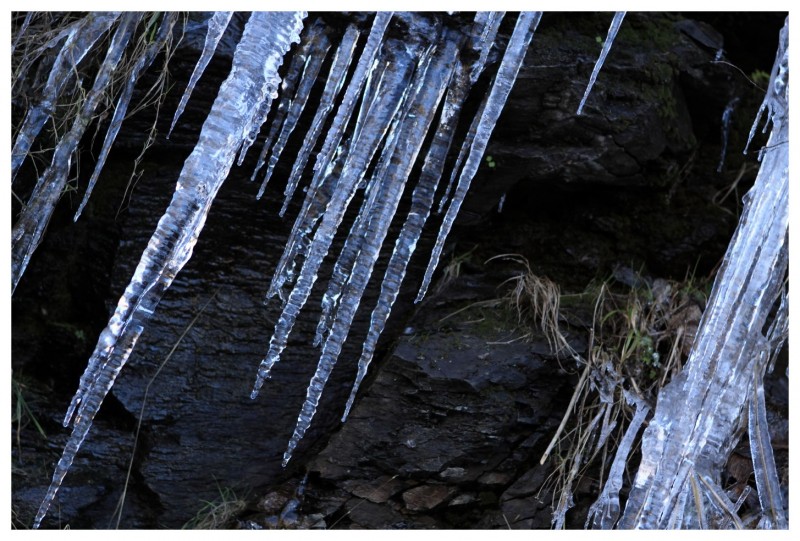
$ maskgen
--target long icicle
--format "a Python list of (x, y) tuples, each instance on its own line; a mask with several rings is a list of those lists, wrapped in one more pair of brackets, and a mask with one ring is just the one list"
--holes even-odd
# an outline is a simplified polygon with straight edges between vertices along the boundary
[(159, 29), (153, 42), (149, 44), (137, 61), (131, 72), (114, 109), (114, 113), (105, 137), (101, 151), (96, 162), (94, 170), (88, 184), (83, 198), (74, 216), (73, 221), (77, 221), (85, 207), (92, 193), (116, 137), (126, 116), (132, 94), (140, 73), (148, 69), (158, 52), (162, 50), (172, 35), (172, 30), (177, 20), (177, 13), (165, 13)]
[(304, 109), (309, 96), (331, 44), (323, 23), (318, 19), (306, 35), (300, 48), (293, 56), (288, 72), (281, 87), (282, 97), (252, 176), (251, 180), (255, 179), (258, 172), (265, 163), (267, 153), (272, 150), (264, 180), (256, 199), (260, 199), (284, 148)]
[[(314, 169), (315, 173), (280, 260), (277, 265), (266, 296), (268, 300), (278, 293), (289, 278), (298, 256), (306, 254), (308, 245), (306, 241), (319, 217), (320, 216), (308, 214), (316, 207), (317, 194), (325, 180), (331, 178), (329, 174), (334, 165), (334, 151), (339, 147), (344, 129), (350, 118), (357, 99), (361, 92), (366, 78), (381, 45), (385, 31), (392, 14), (391, 12), (378, 12), (375, 17), (370, 34), (344, 96), (326, 136), (322, 150), (318, 153)], [(282, 217), (288, 205), (288, 197), (280, 213)]]
[(535, 30), (541, 18), (542, 12), (522, 12), (519, 16), (489, 94), (485, 108), (481, 114), (474, 141), (458, 182), (456, 191), (446, 213), (421, 286), (415, 302), (420, 302), (425, 295), (434, 271), (437, 266), (446, 239), (481, 160), (491, 134), (516, 78)]
[[(481, 51), (478, 60), (472, 67), (469, 76), (470, 85), (474, 85), (485, 67), (489, 52), (493, 46), (497, 32), (505, 14), (504, 12), (477, 12), (471, 41), (472, 48)], [(488, 93), (482, 101), (463, 142), (460, 152), (452, 169), (451, 176), (439, 203), (437, 213), (441, 213), (445, 206), (462, 164), (474, 140), (477, 127), (488, 98)]]
[(207, 23), (207, 32), (202, 52), (195, 66), (189, 81), (180, 100), (167, 135), (168, 140), (178, 120), (182, 114), (196, 85), (213, 56), (218, 44), (226, 29), (234, 12), (219, 11), (212, 14)]
[(586, 101), (593, 87), (597, 77), (609, 52), (626, 13), (627, 12), (616, 12), (613, 18), (605, 41), (602, 48), (601, 53), (594, 67), (588, 84), (582, 99), (577, 110), (577, 115), (581, 115)]
[(51, 165), (39, 179), (12, 232), (12, 294), (25, 271), (33, 253), (39, 244), (52, 214), (66, 186), (73, 156), (83, 135), (104, 95), (113, 74), (143, 13), (130, 12), (123, 15), (108, 50), (105, 58), (95, 78), (92, 88), (88, 93), (79, 113), (75, 116), (70, 130), (59, 142), (53, 154)]
[(278, 321), (271, 339), (269, 350), (259, 367), (255, 385), (251, 396), (255, 398), (275, 363), (279, 360), (300, 310), (305, 305), (313, 285), (316, 281), (319, 268), (329, 249), (335, 234), (354, 195), (364, 176), (369, 165), (404, 98), (413, 67), (413, 55), (404, 47), (387, 47), (382, 50), (382, 57), (377, 61), (390, 63), (391, 67), (385, 80), (385, 89), (382, 94), (383, 105), (376, 108), (366, 121), (359, 140), (353, 141), (335, 189), (309, 247), (308, 257), (304, 261), (300, 274)]
[[(397, 137), (398, 145), (391, 159), (391, 164), (380, 184), (372, 188), (379, 191), (368, 219), (364, 219), (363, 242), (346, 285), (342, 293), (342, 299), (330, 332), (323, 346), (316, 372), (309, 385), (306, 398), (283, 460), (284, 465), (291, 459), (292, 453), (310, 425), (328, 378), (336, 363), (369, 279), (409, 176), (450, 78), (446, 74), (451, 73), (457, 49), (455, 39), (444, 39), (431, 62), (430, 67), (425, 66), (424, 60), (420, 62), (420, 70), (415, 78), (412, 103), (401, 123), (400, 132)], [(420, 22), (427, 36), (431, 34), (428, 25)]]
[(196, 146), (184, 165), (171, 202), (144, 251), (134, 274), (106, 328), (102, 333), (84, 374), (66, 420), (75, 412), (72, 433), (57, 466), (50, 486), (36, 516), (34, 527), (39, 527), (92, 424), (93, 419), (129, 356), (135, 343), (164, 293), (191, 256), (194, 245), (203, 227), (212, 202), (230, 170), (246, 126), (250, 124), (254, 111), (251, 104), (270, 99), (275, 90), (274, 80), (284, 55), (292, 43), (298, 40), (304, 14), (255, 12), (251, 15), (235, 53), (230, 75), (222, 85), (202, 129)]
[(325, 86), (309, 130), (306, 132), (302, 146), (298, 153), (284, 191), (284, 202), (279, 216), (283, 216), (297, 187), (311, 152), (314, 147), (325, 122), (343, 86), (359, 35), (359, 31), (354, 25), (350, 25), (345, 32), (333, 60), (327, 78)]

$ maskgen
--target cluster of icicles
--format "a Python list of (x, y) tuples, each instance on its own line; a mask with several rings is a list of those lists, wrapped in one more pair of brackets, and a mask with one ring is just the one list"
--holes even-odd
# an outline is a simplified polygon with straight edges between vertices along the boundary
[[(278, 295), (284, 305), (251, 393), (254, 399), (280, 357), (298, 315), (305, 304), (339, 226), (357, 191), (363, 191), (361, 208), (338, 258), (324, 298), (314, 343), (321, 346), (320, 360), (283, 460), (286, 465), (313, 418), (323, 389), (337, 360), (414, 165), (429, 139), (405, 221), (395, 242), (358, 365), (357, 376), (343, 415), (345, 420), (367, 370), (438, 190), (442, 192), (440, 211), (448, 206), (416, 301), (424, 297), (446, 239), (483, 156), (488, 141), (512, 87), (542, 13), (520, 13), (492, 81), (467, 132), (445, 189), (438, 189), (463, 104), (488, 62), (504, 12), (478, 12), (468, 32), (449, 28), (440, 18), (401, 13), (378, 12), (366, 33), (354, 24), (345, 29), (335, 48), (328, 28), (318, 20), (304, 26), (305, 13), (252, 13), (234, 53), (230, 75), (221, 86), (195, 146), (178, 179), (175, 192), (105, 330), (101, 334), (63, 423), (74, 427), (33, 525), (39, 527), (91, 425), (94, 417), (167, 288), (190, 257), (215, 196), (238, 155), (239, 166), (256, 139), (280, 90), (281, 98), (252, 178), (266, 165), (261, 197), (331, 49), (335, 49), (316, 113), (286, 183), (283, 217), (330, 114), (336, 109), (313, 165), (313, 176), (266, 297)], [(140, 13), (96, 12), (70, 24), (47, 46), (61, 45), (40, 98), (27, 112), (12, 149), (12, 178), (16, 175), (64, 88), (76, 85), (74, 67), (115, 27), (104, 59), (69, 132), (57, 143), (50, 167), (41, 175), (12, 232), (12, 292), (16, 287), (66, 185), (72, 158), (92, 117), (139, 25), (147, 24), (152, 37), (128, 73), (76, 220), (86, 204), (126, 113), (137, 80), (171, 39), (179, 16), (167, 13), (158, 20)], [(230, 20), (232, 12), (215, 12), (209, 20), (204, 48), (171, 124), (173, 128)], [(617, 13), (579, 109), (582, 108), (625, 13)], [(282, 82), (277, 73), (284, 57), (294, 42), (300, 42)], [(28, 15), (18, 30), (15, 45), (28, 28), (32, 15)], [(390, 24), (405, 26), (402, 38), (393, 37)], [(355, 114), (354, 129), (346, 130)]]

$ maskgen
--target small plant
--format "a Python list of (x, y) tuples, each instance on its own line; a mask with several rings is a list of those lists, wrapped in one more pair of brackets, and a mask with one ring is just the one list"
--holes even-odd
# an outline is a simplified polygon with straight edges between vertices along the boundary
[(183, 525), (182, 529), (194, 529), (198, 530), (211, 529), (220, 529), (225, 527), (234, 518), (246, 508), (247, 504), (245, 500), (238, 497), (231, 488), (224, 488), (218, 487), (219, 493), (219, 498), (213, 501), (204, 501), (201, 509), (197, 512), (196, 516)]
[(485, 159), (487, 166), (492, 169), (496, 167), (496, 162), (492, 156), (491, 155), (487, 155)]
[(14, 377), (12, 374), (12, 425), (15, 425), (15, 437), (18, 449), (21, 448), (21, 431), (30, 424), (34, 426), (37, 432), (42, 438), (46, 440), (47, 436), (43, 428), (34, 414), (25, 396), (28, 392), (28, 385), (22, 377)]

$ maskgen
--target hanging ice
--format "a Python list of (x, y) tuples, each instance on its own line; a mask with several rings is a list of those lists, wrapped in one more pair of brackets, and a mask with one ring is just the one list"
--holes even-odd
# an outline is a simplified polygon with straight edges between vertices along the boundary
[(256, 12), (251, 15), (235, 52), (230, 76), (222, 85), (202, 129), (197, 145), (185, 163), (170, 205), (161, 219), (114, 314), (101, 335), (65, 420), (68, 423), (74, 412), (73, 430), (64, 452), (56, 468), (52, 482), (36, 516), (34, 527), (39, 526), (87, 433), (102, 402), (128, 358), (137, 339), (167, 288), (190, 257), (214, 197), (229, 171), (257, 106), (264, 100), (270, 100), (275, 90), (273, 81), (285, 53), (298, 37), (304, 15), (297, 13), (270, 13)]
[[(316, 24), (311, 27), (303, 45), (294, 55), (282, 89), (287, 94), (283, 96), (262, 151), (252, 178), (254, 178), (264, 163), (266, 156), (279, 129), (280, 133), (271, 153), (264, 180), (257, 196), (260, 199), (288, 140), (295, 127), (304, 108), (330, 46), (330, 40), (324, 31), (325, 27), (319, 19)], [(295, 93), (295, 82), (299, 77), (299, 84)], [(293, 84), (286, 84), (287, 78)]]
[(738, 97), (731, 100), (726, 106), (723, 112), (722, 119), (721, 134), (722, 144), (720, 159), (717, 169), (718, 174), (722, 172), (726, 156), (731, 122), (733, 111), (740, 100)]
[[(254, 398), (285, 347), (289, 335), (299, 312), (307, 300), (321, 264), (329, 249), (334, 236), (354, 195), (369, 165), (404, 98), (412, 71), (415, 58), (411, 50), (395, 46), (382, 49), (381, 61), (387, 63), (386, 77), (382, 80), (381, 103), (364, 121), (364, 129), (359, 133), (360, 137), (352, 142), (334, 191), (324, 210), (324, 214), (311, 242), (299, 276), (275, 328), (267, 355), (260, 365), (252, 396)], [(288, 245), (284, 256), (292, 248)]]
[(357, 28), (351, 24), (345, 32), (333, 60), (320, 101), (310, 128), (305, 135), (304, 141), (295, 161), (284, 192), (284, 202), (279, 215), (283, 216), (295, 191), (306, 165), (310, 153), (316, 142), (324, 124), (343, 85), (359, 35)]
[(30, 151), (31, 146), (54, 109), (61, 92), (67, 83), (72, 80), (76, 72), (76, 67), (97, 41), (109, 29), (119, 16), (121, 12), (96, 12), (88, 15), (70, 29), (69, 36), (56, 58), (39, 101), (28, 109), (23, 124), (18, 133), (12, 150), (11, 165), (11, 178), (14, 179), (20, 166)]
[(92, 88), (88, 93), (79, 113), (75, 117), (69, 133), (62, 137), (54, 151), (51, 164), (39, 179), (12, 232), (12, 294), (15, 289), (34, 251), (38, 245), (51, 216), (66, 186), (71, 164), (72, 157), (103, 95), (137, 25), (143, 14), (131, 12), (123, 15), (121, 21), (107, 52), (106, 56), (97, 74)]
[[(396, 137), (397, 145), (391, 158), (391, 166), (385, 168), (383, 177), (378, 179), (372, 184), (371, 189), (378, 191), (374, 198), (374, 205), (368, 210), (369, 214), (360, 218), (363, 226), (361, 243), (345, 287), (342, 291), (338, 309), (329, 334), (324, 344), (316, 372), (309, 386), (306, 399), (300, 413), (297, 424), (284, 457), (284, 465), (289, 461), (297, 444), (304, 435), (314, 415), (325, 384), (338, 358), (387, 233), (407, 180), (453, 71), (457, 48), (453, 34), (446, 33), (428, 66), (426, 60), (421, 60), (419, 70), (411, 87), (410, 103), (400, 120)], [(424, 35), (429, 36), (433, 30), (423, 25)], [(418, 22), (417, 31), (422, 24)]]
[(535, 30), (541, 18), (541, 12), (522, 12), (519, 16), (487, 99), (486, 105), (480, 116), (475, 139), (471, 145), (469, 155), (460, 175), (457, 188), (443, 221), (432, 255), (416, 300), (421, 301), (426, 292), (442, 251), (446, 239), (481, 160), (489, 138), (510, 92)]
[[(371, 317), (370, 325), (358, 364), (358, 371), (341, 421), (346, 420), (361, 383), (365, 377), (379, 338), (382, 333), (405, 276), (408, 264), (424, 225), (430, 213), (434, 197), (459, 118), (462, 105), (485, 60), (482, 54), (476, 64), (464, 64), (460, 58), (453, 58), (457, 63), (448, 88), (439, 123), (423, 165), (418, 182), (413, 192), (409, 213), (397, 240), (384, 277), (379, 298)], [(492, 45), (487, 42), (484, 30), (485, 14), (478, 13), (476, 17), (470, 47), (474, 50), (487, 50)]]
[[(768, 315), (782, 292), (788, 263), (788, 72), (788, 20), (781, 32), (779, 49), (765, 102), (773, 127), (755, 184), (748, 196), (745, 209), (723, 260), (691, 354), (680, 376), (662, 389), (654, 415), (643, 435), (642, 458), (620, 525), (624, 528), (663, 528), (673, 524), (679, 526), (687, 519), (684, 506), (693, 478), (710, 479), (712, 484), (737, 442), (736, 435), (743, 409), (758, 388), (761, 377), (768, 363), (770, 341), (762, 334)], [(764, 508), (765, 515), (775, 509)]]
[(576, 114), (580, 115), (587, 99), (592, 89), (598, 75), (610, 50), (626, 12), (616, 12), (614, 16), (608, 32), (606, 40), (604, 41), (601, 53), (595, 65), (583, 97), (580, 103)]
[[(498, 30), (504, 16), (504, 12), (477, 12), (472, 37), (472, 48), (480, 51), (479, 59), (473, 66), (469, 75), (470, 85), (474, 84), (478, 79), (484, 67)], [(483, 99), (466, 135), (455, 164), (452, 169), (449, 182), (440, 200), (437, 213), (441, 214), (449, 197), (461, 166), (474, 140), (477, 127), (488, 98), (488, 93)]]
[(93, 172), (88, 184), (83, 198), (74, 216), (74, 221), (78, 220), (92, 193), (116, 137), (127, 113), (128, 107), (132, 94), (140, 73), (147, 70), (157, 54), (163, 49), (172, 35), (172, 30), (177, 19), (177, 13), (165, 13), (155, 39), (146, 48), (133, 67), (115, 107), (113, 116), (106, 134), (101, 151), (99, 155)]
[(213, 56), (218, 44), (226, 29), (234, 12), (220, 11), (214, 12), (207, 22), (207, 32), (202, 52), (195, 67), (185, 90), (176, 109), (167, 137), (168, 140), (179, 118), (182, 114), (196, 84), (199, 80)]
[[(279, 293), (284, 284), (289, 278), (298, 256), (305, 257), (309, 243), (308, 238), (327, 204), (326, 194), (332, 193), (332, 186), (328, 185), (322, 186), (325, 181), (336, 182), (335, 178), (330, 175), (333, 169), (334, 152), (339, 145), (344, 128), (349, 120), (358, 97), (380, 46), (387, 25), (392, 15), (390, 12), (378, 12), (375, 17), (370, 34), (350, 82), (332, 124), (327, 133), (325, 142), (317, 157), (314, 177), (307, 191), (303, 205), (295, 221), (283, 254), (276, 267), (267, 295), (268, 299)], [(288, 198), (281, 212), (282, 216), (288, 203)], [(267, 373), (272, 364), (268, 364), (264, 367)], [(322, 201), (317, 199), (322, 195)]]

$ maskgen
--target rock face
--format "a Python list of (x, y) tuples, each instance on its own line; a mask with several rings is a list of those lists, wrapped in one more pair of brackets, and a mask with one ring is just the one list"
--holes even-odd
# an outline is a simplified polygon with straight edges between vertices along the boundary
[[(383, 341), (384, 360), (375, 362), (346, 425), (339, 422), (370, 313), (361, 312), (309, 432), (287, 471), (279, 465), (319, 353), (311, 345), (320, 291), (308, 302), (284, 357), (256, 402), (248, 399), (256, 368), (267, 348), (278, 308), (261, 303), (292, 222), (277, 217), (282, 187), (274, 181), (261, 203), (253, 198), (259, 186), (248, 182), (252, 157), (223, 186), (193, 256), (165, 296), (113, 390), (60, 495), (60, 506), (46, 526), (108, 528), (123, 490), (127, 492), (121, 527), (179, 527), (228, 487), (240, 496), (270, 493), (283, 483), (294, 487), (309, 473), (302, 510), (331, 527), (390, 528), (467, 527), (547, 528), (550, 524), (548, 469), (537, 463), (565, 409), (575, 380), (569, 360), (555, 358), (541, 337), (522, 342), (512, 320), (496, 309), (458, 309), (502, 294), (496, 288), (518, 269), (484, 260), (510, 251), (525, 255), (536, 269), (569, 290), (578, 290), (619, 263), (643, 268), (658, 276), (682, 278), (688, 269), (709, 273), (720, 257), (736, 222), (736, 200), (755, 175), (754, 162), (740, 154), (760, 97), (733, 67), (713, 63), (715, 53), (679, 15), (628, 14), (582, 117), (574, 116), (610, 19), (606, 14), (545, 14), (488, 149), (494, 166), (481, 167), (450, 240), (451, 262), (443, 258), (440, 288), (416, 310), (411, 303), (440, 218), (434, 218), (420, 244)], [(224, 48), (207, 70), (170, 142), (160, 136), (141, 167), (145, 175), (129, 185), (131, 154), (148, 128), (147, 118), (124, 125), (119, 148), (79, 223), (71, 224), (76, 201), (65, 196), (13, 299), (13, 369), (21, 390), (48, 439), (43, 439), (27, 416), (15, 428), (13, 503), (16, 524), (28, 527), (67, 435), (59, 423), (87, 359), (171, 194), (183, 161), (230, 62), (230, 48)], [(159, 125), (168, 124), (197, 54), (193, 33), (175, 57), (175, 82)], [(718, 175), (722, 110), (737, 96), (727, 161)], [(751, 29), (753, 40), (775, 39), (784, 17)], [(725, 187), (738, 180), (742, 190), (718, 204)], [(244, 19), (238, 16), (225, 43), (234, 43)], [(372, 283), (362, 304), (373, 305), (378, 286)], [(293, 136), (284, 155), (292, 155), (302, 142)], [(570, 338), (580, 351), (582, 336), (578, 325)], [(275, 180), (289, 169), (279, 164)], [(330, 15), (331, 25), (348, 18)]]

